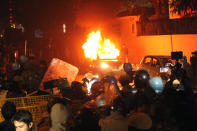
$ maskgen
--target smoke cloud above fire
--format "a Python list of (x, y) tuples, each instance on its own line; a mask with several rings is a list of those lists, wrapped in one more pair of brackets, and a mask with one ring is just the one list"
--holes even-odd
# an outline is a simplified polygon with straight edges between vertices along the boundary
[(79, 5), (78, 9), (76, 13), (76, 24), (80, 26), (81, 27), (96, 27), (94, 26), (100, 27), (110, 23), (114, 21), (118, 12), (121, 10), (122, 6), (121, 0), (82, 0)]

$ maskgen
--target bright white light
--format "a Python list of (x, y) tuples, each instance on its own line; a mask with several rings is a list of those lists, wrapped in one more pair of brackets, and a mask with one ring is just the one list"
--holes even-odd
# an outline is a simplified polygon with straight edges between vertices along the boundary
[(66, 33), (66, 26), (67, 25), (63, 24), (63, 33)]
[(147, 76), (145, 75), (142, 76), (143, 79), (147, 79)]
[(109, 67), (110, 66), (106, 63), (102, 62), (101, 64), (101, 68), (104, 68), (105, 69)]
[(92, 80), (88, 83), (89, 82), (86, 82), (87, 88), (89, 95), (91, 92), (91, 88), (94, 83), (98, 81), (99, 80), (94, 79)]
[(169, 70), (169, 68), (167, 67), (163, 67), (165, 68), (160, 68), (160, 72), (168, 72)]
[(176, 78), (173, 82), (173, 85), (179, 85), (180, 83), (181, 82), (177, 79)]
[(99, 77), (99, 75), (94, 75), (94, 77), (98, 79)]

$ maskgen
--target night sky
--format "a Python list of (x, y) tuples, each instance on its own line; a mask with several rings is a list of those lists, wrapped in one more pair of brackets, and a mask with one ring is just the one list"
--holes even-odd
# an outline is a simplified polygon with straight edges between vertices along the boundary
[[(113, 32), (108, 34), (112, 34), (115, 32), (110, 29), (115, 29), (115, 26), (112, 24), (116, 18), (117, 13), (123, 10), (123, 5), (122, 0), (0, 0), (0, 33), (9, 26), (9, 7), (13, 8), (14, 23), (23, 25), (25, 29), (25, 32), (22, 39), (26, 39), (31, 50), (36, 51), (39, 49), (48, 50), (47, 47), (51, 44), (55, 45), (53, 52), (59, 53), (50, 57), (59, 56), (64, 56), (65, 50), (63, 49), (70, 48), (74, 50), (73, 55), (76, 55), (74, 52), (81, 52), (78, 54), (80, 57), (83, 53), (81, 46), (86, 41), (86, 37), (90, 30), (97, 30), (98, 28), (102, 28), (107, 30)], [(36, 29), (40, 29), (44, 35), (43, 39), (39, 40), (34, 38), (34, 33)], [(67, 24), (67, 32), (64, 36), (62, 33), (62, 24)], [(52, 55), (51, 51), (44, 53), (45, 54)], [(21, 41), (22, 44), (25, 41)], [(11, 1), (11, 3), (8, 2)], [(62, 51), (59, 50), (62, 49)]]
[(27, 26), (32, 25), (34, 26), (38, 24), (39, 25), (43, 26), (47, 24), (53, 23), (57, 23), (74, 22), (78, 25), (83, 26), (88, 26), (94, 24), (94, 25), (98, 23), (98, 24), (109, 21), (116, 16), (117, 13), (122, 10), (122, 4), (121, 0), (10, 0), (15, 4), (9, 4), (9, 0), (1, 0), (0, 3), (0, 18), (1, 22), (6, 23), (4, 22), (9, 22), (9, 7), (10, 5), (14, 8), (15, 14), (15, 19), (17, 23), (22, 23), (22, 24)]

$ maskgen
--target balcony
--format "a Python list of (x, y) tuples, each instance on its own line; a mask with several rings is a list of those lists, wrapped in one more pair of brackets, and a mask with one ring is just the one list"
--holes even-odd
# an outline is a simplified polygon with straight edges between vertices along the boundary
[(177, 19), (159, 20), (155, 20), (144, 22), (137, 22), (137, 36), (154, 35), (161, 35), (178, 34), (197, 34), (197, 17), (192, 17), (194, 18), (187, 18)]

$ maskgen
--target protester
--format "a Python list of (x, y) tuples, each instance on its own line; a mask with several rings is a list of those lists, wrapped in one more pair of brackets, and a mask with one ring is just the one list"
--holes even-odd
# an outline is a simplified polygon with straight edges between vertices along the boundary
[(57, 104), (54, 105), (51, 109), (50, 117), (51, 121), (51, 126), (50, 131), (67, 131), (69, 127), (68, 128), (68, 123), (67, 123), (68, 121), (69, 113), (68, 109), (65, 105), (57, 103)]
[[(47, 111), (48, 112), (44, 112), (43, 115), (43, 116), (40, 120), (37, 125), (37, 131), (48, 131), (50, 129), (51, 125), (51, 116), (50, 116), (52, 109), (55, 104), (59, 104), (63, 105), (67, 107), (70, 106), (71, 102), (69, 99), (62, 98), (56, 97), (52, 98), (51, 98), (48, 103), (46, 107)], [(63, 113), (62, 115), (64, 115)]]
[(113, 105), (112, 103), (111, 108), (110, 115), (103, 119), (99, 120), (99, 124), (101, 127), (101, 131), (127, 131), (128, 129), (128, 119), (125, 115), (125, 106), (123, 102), (122, 103), (121, 98), (117, 98), (113, 101)]
[(23, 97), (26, 96), (26, 92), (24, 88), (19, 85), (16, 81), (11, 81), (9, 84), (8, 91), (6, 97), (9, 98)]
[(82, 88), (83, 85), (81, 85), (83, 84), (77, 81), (73, 81), (71, 84), (72, 94), (72, 99), (75, 100), (80, 100), (84, 101), (87, 100), (86, 94), (85, 93)]
[(28, 111), (24, 110), (20, 110), (13, 116), (12, 121), (13, 122), (16, 129), (16, 131), (34, 131), (33, 127), (33, 123), (32, 114)]
[[(119, 81), (116, 80), (117, 76), (115, 75), (106, 76), (98, 79), (90, 88), (90, 92), (85, 92), (83, 88), (87, 86), (78, 81), (73, 81), (70, 86), (66, 81), (67, 85), (57, 82), (62, 79), (55, 80), (58, 86), (49, 83), (49, 85), (53, 91), (53, 95), (59, 95), (48, 102), (47, 107), (47, 112), (45, 112), (41, 120), (37, 123), (33, 123), (32, 116), (28, 111), (20, 110), (15, 114), (16, 108), (14, 104), (10, 102), (6, 102), (1, 109), (2, 116), (6, 119), (0, 125), (0, 131), (22, 131), (34, 131), (33, 124), (37, 124), (35, 129), (38, 131), (82, 131), (86, 130), (103, 131), (179, 131), (197, 131), (195, 123), (197, 118), (197, 95), (192, 93), (196, 85), (196, 69), (191, 73), (190, 77), (187, 77), (191, 68), (188, 63), (184, 63), (183, 68), (179, 63), (171, 69), (172, 71), (167, 82), (165, 83), (158, 77), (151, 77), (148, 71), (141, 69), (133, 72), (131, 63), (126, 63), (124, 66), (125, 74), (120, 76)], [(6, 82), (4, 89), (8, 89), (7, 98), (12, 98), (36, 95), (43, 95), (48, 93), (40, 91), (39, 85), (47, 69), (47, 64), (43, 61), (36, 62), (35, 58), (27, 61), (23, 60), (19, 65), (16, 63), (8, 69), (4, 77)]]
[(98, 124), (99, 118), (97, 114), (96, 114), (94, 109), (85, 107), (84, 107), (80, 109), (77, 114), (75, 118), (75, 120), (74, 131), (100, 131), (99, 125)]
[(16, 108), (15, 104), (9, 101), (6, 101), (2, 107), (1, 110), (2, 116), (3, 116), (5, 120), (4, 121), (0, 123), (0, 131), (15, 131), (15, 128), (12, 122), (11, 123), (11, 119), (16, 112)]
[(129, 118), (129, 130), (127, 131), (147, 131), (151, 129), (152, 125), (152, 120), (146, 113), (138, 112), (134, 112), (136, 113), (132, 113)]

